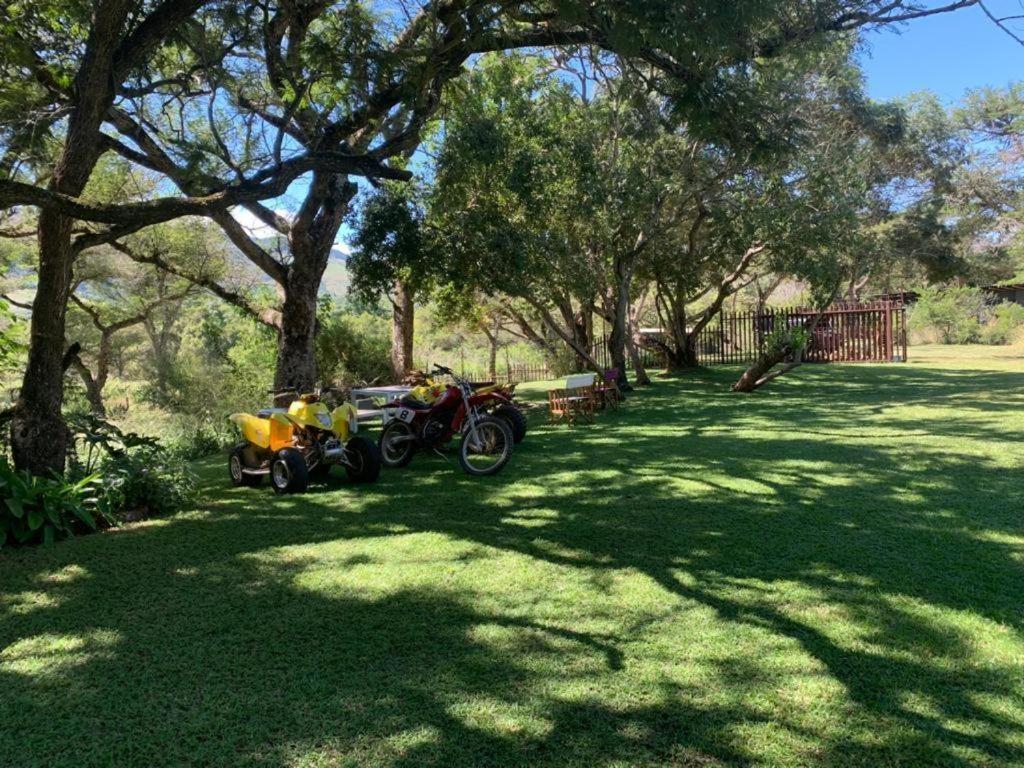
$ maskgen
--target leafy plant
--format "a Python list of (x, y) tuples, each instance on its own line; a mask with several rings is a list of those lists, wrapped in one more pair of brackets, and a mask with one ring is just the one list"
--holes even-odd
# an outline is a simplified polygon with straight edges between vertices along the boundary
[[(80, 414), (69, 419), (69, 426), (75, 439), (74, 454), (70, 463), (72, 469), (82, 473), (94, 472), (105, 457), (120, 457), (137, 448), (157, 449), (160, 442), (155, 438), (124, 431), (111, 422), (92, 414)], [(85, 451), (85, 459), (81, 459), (79, 452), (83, 447)]]
[(8, 304), (0, 298), (0, 374), (12, 368), (18, 363), (21, 354), (25, 348), (22, 339), (24, 323), (12, 312)]
[(10, 543), (21, 545), (39, 542), (52, 543), (56, 538), (97, 529), (100, 524), (110, 524), (109, 507), (104, 497), (104, 485), (98, 473), (90, 474), (72, 482), (59, 477), (52, 478), (33, 476), (26, 472), (15, 470), (4, 458), (0, 459), (0, 547)]
[(810, 332), (802, 326), (793, 327), (775, 327), (765, 338), (765, 354), (771, 356), (782, 354), (794, 354), (799, 351), (806, 348), (810, 340)]
[(961, 344), (976, 343), (981, 339), (982, 327), (981, 321), (985, 314), (985, 298), (980, 290), (972, 287), (952, 285), (925, 289), (914, 306), (909, 319), (910, 328), (919, 333), (932, 334), (943, 344)]
[(107, 494), (117, 505), (116, 518), (126, 520), (132, 520), (171, 514), (184, 508), (193, 500), (196, 487), (196, 478), (185, 463), (163, 448), (146, 446), (120, 455), (108, 457), (102, 464), (100, 472)]
[(993, 310), (991, 318), (983, 330), (982, 339), (986, 344), (997, 345), (1008, 345), (1013, 343), (1019, 338), (1021, 329), (1024, 328), (1024, 306), (1007, 302), (998, 304)]
[(317, 365), (323, 379), (335, 383), (352, 385), (379, 380), (386, 380), (391, 377), (390, 340), (387, 322), (369, 313), (349, 314), (339, 309), (320, 315), (320, 331), (317, 337)]
[[(181, 509), (191, 501), (195, 487), (195, 479), (180, 452), (164, 447), (154, 438), (123, 431), (114, 424), (91, 414), (75, 418), (72, 423), (76, 438), (76, 452), (70, 465), (73, 472), (102, 478), (102, 493), (97, 495), (96, 505), (102, 508), (107, 520), (116, 521), (170, 514)], [(79, 456), (83, 446), (85, 454), (84, 459)]]
[(170, 455), (182, 461), (190, 461), (215, 454), (223, 450), (236, 439), (235, 431), (226, 423), (219, 426), (215, 424), (203, 423), (193, 428), (180, 431), (164, 442)]

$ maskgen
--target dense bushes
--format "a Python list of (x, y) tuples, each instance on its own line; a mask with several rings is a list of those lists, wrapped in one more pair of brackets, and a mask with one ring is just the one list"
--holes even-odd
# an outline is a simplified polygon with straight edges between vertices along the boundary
[(1014, 304), (1001, 304), (993, 306), (987, 304), (985, 295), (980, 289), (964, 286), (948, 286), (925, 289), (911, 311), (909, 322), (910, 328), (920, 339), (948, 344), (983, 343), (1001, 345), (1013, 343), (1024, 325), (1024, 308)]
[(391, 372), (389, 323), (385, 318), (369, 313), (353, 314), (334, 310), (329, 306), (320, 315), (320, 329), (317, 339), (317, 365), (320, 376), (324, 382), (348, 385), (391, 380)]
[(1001, 303), (992, 309), (989, 321), (983, 330), (982, 339), (985, 343), (995, 345), (1005, 345), (1012, 344), (1020, 338), (1021, 330), (1024, 326), (1024, 306), (1012, 303)]
[(209, 456), (225, 451), (232, 443), (237, 442), (237, 432), (234, 426), (225, 419), (219, 422), (200, 423), (194, 426), (181, 426), (174, 430), (164, 442), (169, 454), (182, 461), (190, 461)]
[(5, 459), (0, 458), (0, 546), (36, 543), (112, 526), (122, 522), (169, 514), (184, 508), (193, 499), (196, 479), (178, 455), (152, 439), (124, 432), (108, 422), (89, 416), (73, 419), (71, 425), (75, 434), (74, 448), (65, 477), (41, 477), (14, 470)]
[(72, 423), (76, 433), (75, 451), (69, 463), (70, 474), (98, 474), (102, 479), (110, 515), (117, 519), (128, 517), (134, 519), (172, 513), (182, 508), (189, 502), (195, 489), (195, 479), (182, 458), (177, 452), (166, 448), (153, 438), (125, 432), (108, 422), (89, 415)]
[(979, 289), (962, 286), (945, 287), (925, 289), (911, 311), (909, 321), (910, 329), (918, 333), (932, 336), (932, 340), (947, 344), (962, 344), (979, 342), (981, 334), (981, 320), (985, 307), (985, 297)]

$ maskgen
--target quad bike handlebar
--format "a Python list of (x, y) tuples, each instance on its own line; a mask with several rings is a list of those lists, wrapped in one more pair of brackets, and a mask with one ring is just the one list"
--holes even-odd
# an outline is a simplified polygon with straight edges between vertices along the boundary
[[(268, 390), (267, 393), (274, 396), (290, 394), (300, 395), (305, 393), (303, 391), (293, 387), (278, 390), (272, 389)], [(311, 393), (321, 395), (330, 392), (336, 392), (341, 391), (336, 387), (331, 386), (327, 387), (318, 386), (312, 388)]]

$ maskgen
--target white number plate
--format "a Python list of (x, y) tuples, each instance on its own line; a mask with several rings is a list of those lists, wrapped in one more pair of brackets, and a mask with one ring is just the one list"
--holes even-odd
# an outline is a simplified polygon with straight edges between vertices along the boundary
[(395, 416), (398, 420), (406, 423), (410, 423), (414, 420), (416, 415), (414, 411), (407, 409), (403, 408), (398, 410)]

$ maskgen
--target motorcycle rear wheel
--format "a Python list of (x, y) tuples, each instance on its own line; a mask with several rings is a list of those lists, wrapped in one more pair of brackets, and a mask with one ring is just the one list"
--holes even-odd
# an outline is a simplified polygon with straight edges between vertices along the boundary
[(416, 437), (413, 428), (405, 422), (394, 420), (385, 427), (381, 435), (379, 445), (382, 463), (387, 468), (401, 468), (407, 466), (411, 461), (416, 450)]
[(496, 474), (502, 470), (511, 458), (514, 442), (512, 433), (505, 420), (493, 417), (485, 417), (480, 419), (475, 427), (470, 427), (462, 438), (459, 448), (459, 462), (463, 470), (471, 476), (488, 476)]
[(524, 413), (514, 404), (504, 404), (495, 409), (494, 416), (505, 421), (513, 435), (514, 444), (518, 445), (525, 439), (528, 429), (528, 420)]

